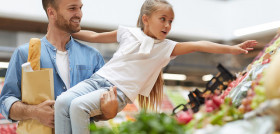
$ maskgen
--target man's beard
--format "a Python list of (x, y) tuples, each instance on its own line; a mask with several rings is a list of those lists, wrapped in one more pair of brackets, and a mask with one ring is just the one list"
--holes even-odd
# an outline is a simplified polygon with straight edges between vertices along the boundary
[(80, 31), (81, 29), (80, 24), (79, 26), (71, 25), (71, 23), (64, 18), (60, 13), (58, 13), (57, 20), (55, 23), (58, 28), (69, 33), (75, 33)]

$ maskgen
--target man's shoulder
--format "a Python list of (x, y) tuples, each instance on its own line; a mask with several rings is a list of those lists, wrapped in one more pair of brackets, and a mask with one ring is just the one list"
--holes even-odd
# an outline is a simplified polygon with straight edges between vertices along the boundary
[(25, 43), (21, 45), (16, 48), (15, 52), (16, 52), (19, 53), (17, 52), (24, 53), (28, 54), (29, 44), (30, 43)]

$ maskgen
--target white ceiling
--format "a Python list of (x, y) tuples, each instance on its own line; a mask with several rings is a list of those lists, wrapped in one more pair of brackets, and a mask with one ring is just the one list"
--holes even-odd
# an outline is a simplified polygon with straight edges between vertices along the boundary
[[(190, 37), (194, 37), (224, 40), (231, 40), (237, 38), (233, 34), (235, 30), (248, 27), (280, 20), (280, 7), (279, 9), (280, 0), (168, 0), (173, 5), (175, 13), (175, 18), (170, 36), (179, 38)], [(135, 26), (141, 6), (144, 0), (83, 0), (84, 5), (83, 9), (84, 17), (83, 15), (82, 25), (89, 27), (107, 29), (111, 30), (116, 29), (118, 25)], [(16, 18), (21, 19), (47, 22), (47, 18), (42, 7), (41, 0), (0, 0), (1, 4), (0, 13), (0, 17)]]

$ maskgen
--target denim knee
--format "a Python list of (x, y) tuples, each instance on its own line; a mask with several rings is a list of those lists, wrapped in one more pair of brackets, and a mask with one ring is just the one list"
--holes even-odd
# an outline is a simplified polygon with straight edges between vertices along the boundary
[(84, 105), (82, 101), (83, 100), (77, 99), (75, 99), (71, 102), (70, 107), (70, 113), (74, 113), (76, 111), (82, 112), (83, 111), (89, 114), (90, 114), (90, 106), (88, 105)]
[(69, 109), (72, 99), (72, 98), (67, 95), (63, 94), (60, 94), (62, 95), (58, 96), (55, 102), (54, 109), (55, 107), (55, 111), (64, 115), (69, 116)]

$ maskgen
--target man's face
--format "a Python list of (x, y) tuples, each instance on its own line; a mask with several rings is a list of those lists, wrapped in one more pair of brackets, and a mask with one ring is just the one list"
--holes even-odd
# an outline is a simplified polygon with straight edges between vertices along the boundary
[(82, 10), (81, 10), (83, 5), (81, 1), (82, 0), (59, 0), (57, 4), (58, 4), (58, 8), (56, 12), (57, 14), (55, 22), (55, 25), (60, 29), (69, 33), (75, 33), (81, 30), (80, 23), (82, 16)]

